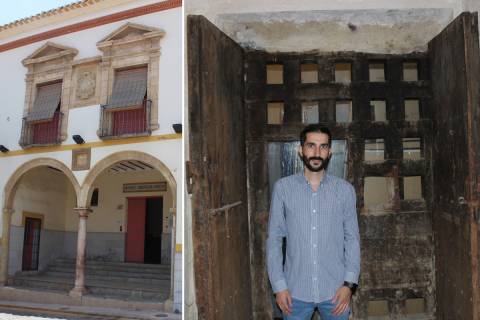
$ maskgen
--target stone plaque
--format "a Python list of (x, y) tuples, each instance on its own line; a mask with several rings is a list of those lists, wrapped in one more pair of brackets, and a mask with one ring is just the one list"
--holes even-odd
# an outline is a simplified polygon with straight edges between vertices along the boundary
[(72, 170), (75, 171), (87, 170), (90, 169), (91, 149), (89, 148), (83, 148), (85, 149), (80, 149), (72, 150)]

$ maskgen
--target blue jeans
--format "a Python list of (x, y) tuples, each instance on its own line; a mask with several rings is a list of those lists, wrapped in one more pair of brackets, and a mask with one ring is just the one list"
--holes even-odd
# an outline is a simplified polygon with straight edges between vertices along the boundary
[(292, 298), (292, 312), (290, 316), (284, 315), (284, 320), (310, 320), (316, 307), (318, 308), (320, 314), (321, 320), (348, 320), (350, 308), (349, 308), (342, 314), (338, 316), (331, 315), (331, 312), (335, 306), (330, 300), (324, 301), (320, 303), (309, 302), (305, 302)]

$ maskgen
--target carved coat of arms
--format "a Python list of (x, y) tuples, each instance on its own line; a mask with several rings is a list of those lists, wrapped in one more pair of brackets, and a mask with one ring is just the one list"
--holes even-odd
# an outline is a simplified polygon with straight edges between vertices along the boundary
[(96, 75), (94, 72), (90, 71), (83, 71), (78, 75), (77, 80), (76, 97), (79, 99), (87, 99), (91, 97), (95, 94), (96, 80)]

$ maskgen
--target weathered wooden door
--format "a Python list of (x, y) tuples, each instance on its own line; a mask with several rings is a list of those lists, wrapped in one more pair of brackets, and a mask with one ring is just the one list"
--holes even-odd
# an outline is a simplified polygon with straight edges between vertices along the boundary
[(144, 263), (145, 230), (146, 210), (146, 198), (128, 198), (127, 227), (125, 262), (135, 262)]
[(41, 219), (35, 218), (26, 218), (25, 221), (24, 244), (23, 245), (22, 270), (26, 271), (31, 270), (38, 270), (40, 243)]
[(432, 79), (434, 127), (433, 174), (434, 180), (433, 223), (436, 253), (437, 319), (478, 319), (479, 302), (478, 297), (479, 286), (478, 277), (478, 244), (477, 225), (479, 210), (480, 172), (479, 92), (479, 70), (478, 21), (476, 14), (463, 13), (429, 43), (429, 51)]
[(246, 320), (251, 319), (251, 289), (246, 181), (244, 104), (243, 49), (203, 17), (191, 16), (187, 22), (188, 34), (189, 120), (189, 143), (192, 199), (192, 209), (195, 285), (199, 319), (218, 320), (231, 319)]

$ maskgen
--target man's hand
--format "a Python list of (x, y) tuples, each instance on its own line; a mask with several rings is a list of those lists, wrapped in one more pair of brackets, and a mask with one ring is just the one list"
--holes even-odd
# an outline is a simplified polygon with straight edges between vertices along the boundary
[(284, 290), (277, 293), (276, 294), (276, 302), (284, 314), (289, 315), (291, 314), (292, 300), (291, 296), (288, 290)]
[[(336, 292), (332, 300), (332, 303), (336, 304), (335, 308), (331, 311), (332, 315), (337, 316), (343, 314), (347, 309), (350, 303), (351, 295), (351, 289), (345, 286), (341, 286)], [(278, 302), (278, 297), (277, 300)]]

